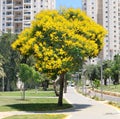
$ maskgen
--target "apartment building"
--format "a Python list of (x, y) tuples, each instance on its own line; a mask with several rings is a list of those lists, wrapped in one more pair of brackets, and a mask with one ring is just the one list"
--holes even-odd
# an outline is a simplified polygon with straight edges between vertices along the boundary
[(10, 32), (18, 34), (19, 33), (25, 28), (30, 26), (31, 24), (31, 20), (33, 20), (36, 13), (37, 13), (42, 10), (47, 9), (55, 9), (55, 4), (56, 4), (55, 2), (57, 1), (53, 0), (0, 0), (0, 31), (5, 32), (11, 31)]
[(120, 54), (120, 0), (82, 0), (82, 7), (83, 9), (87, 14), (89, 16), (93, 19), (98, 23), (102, 25), (108, 30), (108, 34), (104, 40), (104, 48), (103, 46), (102, 56), (104, 60), (112, 60), (116, 54)]

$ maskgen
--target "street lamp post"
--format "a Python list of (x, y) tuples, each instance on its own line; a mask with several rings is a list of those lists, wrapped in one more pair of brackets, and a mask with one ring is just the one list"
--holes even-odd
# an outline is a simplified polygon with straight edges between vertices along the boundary
[(103, 60), (101, 56), (101, 100), (103, 100)]
[(100, 60), (100, 84), (101, 96), (101, 100), (103, 100), (103, 51), (102, 49), (98, 56)]

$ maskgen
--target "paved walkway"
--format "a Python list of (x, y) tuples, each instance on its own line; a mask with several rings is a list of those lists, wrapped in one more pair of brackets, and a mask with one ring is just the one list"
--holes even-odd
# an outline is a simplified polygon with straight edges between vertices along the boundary
[(115, 108), (102, 102), (98, 102), (87, 97), (82, 96), (84, 95), (79, 94), (76, 92), (75, 91), (73, 87), (68, 87), (68, 91), (64, 96), (72, 105), (73, 103), (74, 108), (64, 110), (60, 111), (53, 112), (49, 111), (51, 112), (24, 112), (20, 111), (22, 112), (17, 111), (9, 112), (0, 112), (0, 119), (2, 119), (6, 117), (14, 115), (31, 114), (45, 114), (43, 113), (52, 114), (59, 114), (63, 113), (64, 114), (68, 114), (70, 115), (69, 119), (120, 119), (120, 111), (119, 111)]
[(77, 93), (78, 92), (75, 92), (74, 88), (70, 87), (68, 87), (68, 91), (65, 95), (66, 98), (72, 105), (73, 103), (74, 109), (72, 113), (72, 115), (70, 119), (120, 119), (120, 110), (118, 110), (115, 108), (105, 103), (105, 100), (104, 102), (96, 101)]

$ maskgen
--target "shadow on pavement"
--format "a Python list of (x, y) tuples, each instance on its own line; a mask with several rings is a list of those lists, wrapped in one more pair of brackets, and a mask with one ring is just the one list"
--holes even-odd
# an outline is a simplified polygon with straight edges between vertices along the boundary
[(93, 105), (85, 104), (73, 104), (73, 107), (68, 109), (63, 110), (59, 110), (56, 112), (62, 112), (67, 113), (72, 112), (81, 111), (86, 108), (91, 107)]
[(93, 105), (85, 104), (73, 104), (73, 108), (69, 109), (66, 109), (66, 111), (64, 109), (64, 112), (72, 112), (80, 111), (84, 109), (92, 106)]

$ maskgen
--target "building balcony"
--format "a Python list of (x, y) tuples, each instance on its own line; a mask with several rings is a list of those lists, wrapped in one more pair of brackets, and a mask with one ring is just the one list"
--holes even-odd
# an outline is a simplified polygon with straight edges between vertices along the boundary
[(14, 9), (14, 11), (18, 11), (23, 10), (23, 7), (21, 6), (16, 6), (12, 9)]
[(14, 22), (22, 22), (23, 19), (21, 18), (14, 18)]
[(31, 3), (31, 0), (24, 0), (24, 3)]
[(6, 25), (6, 28), (10, 28), (14, 26), (11, 25)]
[(12, 22), (12, 19), (6, 19), (6, 22)]
[(18, 29), (14, 29), (16, 30), (14, 31), (17, 35), (18, 34), (22, 31), (22, 28)]
[(9, 1), (5, 3), (8, 5), (13, 3), (11, 2), (13, 1)]
[(11, 11), (13, 9), (12, 6), (7, 6), (6, 9), (6, 11)]
[(18, 1), (20, 0), (16, 1), (18, 0), (14, 0), (14, 4), (13, 2), (14, 6), (22, 6), (23, 4), (23, 0)]
[(22, 13), (21, 15), (15, 14), (14, 17), (14, 19), (21, 19), (22, 17)]
[(6, 14), (6, 18), (8, 16), (12, 17), (14, 15), (12, 14)]
[(24, 24), (24, 28), (30, 27), (31, 24), (30, 23), (28, 24)]

